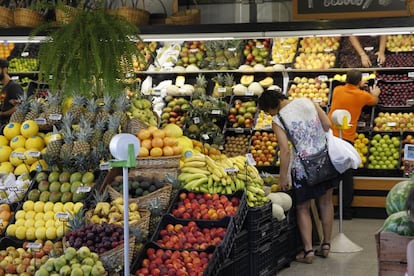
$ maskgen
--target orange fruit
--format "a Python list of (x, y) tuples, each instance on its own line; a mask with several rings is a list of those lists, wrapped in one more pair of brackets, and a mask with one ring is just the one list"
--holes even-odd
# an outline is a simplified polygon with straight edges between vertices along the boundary
[(0, 220), (5, 221), (9, 221), (11, 216), (11, 213), (8, 211), (4, 211), (0, 212)]
[(141, 147), (139, 152), (138, 157), (148, 157), (150, 153), (148, 149), (145, 147)]
[(165, 146), (164, 148), (163, 146), (163, 155), (166, 156), (170, 156), (174, 155), (174, 153), (173, 148), (169, 146)]
[(141, 142), (141, 147), (144, 147), (148, 149), (149, 151), (152, 147), (152, 141), (150, 139), (146, 139)]
[(0, 205), (0, 212), (6, 211), (10, 212), (11, 210), (9, 205), (5, 203), (1, 204)]
[(182, 153), (182, 147), (179, 145), (175, 145), (177, 146), (173, 146), (173, 149), (174, 155), (181, 155)]
[(166, 136), (166, 132), (165, 134), (164, 130), (158, 129), (156, 131), (155, 129), (152, 133), (153, 139), (157, 137), (158, 137), (162, 139)]
[(159, 129), (155, 126), (150, 126), (146, 129), (149, 131), (150, 131), (151, 135), (152, 135), (155, 130), (157, 130)]
[(155, 147), (162, 148), (164, 144), (163, 141), (163, 139), (159, 137), (154, 137), (152, 140), (152, 147)]
[(144, 140), (152, 138), (151, 137), (151, 132), (147, 129), (142, 129), (138, 132), (137, 137), (138, 137), (140, 141), (144, 141)]
[(163, 150), (159, 147), (155, 147), (151, 149), (150, 153), (151, 157), (161, 157), (163, 154)]
[(178, 144), (178, 140), (177, 142), (176, 138), (172, 137), (165, 137), (163, 140), (164, 146), (168, 146), (172, 147)]

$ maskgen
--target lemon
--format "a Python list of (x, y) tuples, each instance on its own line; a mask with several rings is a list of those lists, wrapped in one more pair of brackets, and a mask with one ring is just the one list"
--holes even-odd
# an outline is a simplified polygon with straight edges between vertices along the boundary
[(18, 226), (15, 231), (15, 236), (16, 238), (21, 240), (26, 239), (26, 227), (24, 226)]
[(24, 219), (25, 217), (26, 211), (22, 210), (20, 210), (16, 212), (15, 217), (16, 220), (20, 219)]
[(16, 135), (18, 136), (13, 137), (10, 141), (9, 145), (12, 149), (23, 148), (25, 147), (26, 138), (21, 135)]
[(27, 211), (25, 217), (26, 220), (30, 219), (34, 219), (36, 215), (35, 211), (31, 210), (29, 211)]
[(44, 220), (48, 221), (49, 220), (53, 220), (54, 222), (55, 217), (55, 213), (52, 211), (47, 211), (44, 215)]
[(10, 154), (11, 156), (12, 148), (7, 145), (1, 145), (0, 148), (0, 162), (5, 162), (9, 160), (9, 159)]
[(14, 137), (18, 135), (20, 135), (20, 123), (16, 123), (14, 122), (6, 125), (3, 130), (3, 135), (9, 140), (10, 140)]
[(46, 221), (44, 227), (45, 225), (45, 228), (53, 227), (57, 226), (55, 225), (56, 223), (54, 219), (50, 219)]
[(24, 159), (16, 155), (19, 154), (24, 154), (25, 150), (24, 148), (18, 147), (20, 148), (15, 148), (12, 152), (9, 157), (9, 161), (13, 166), (17, 166), (23, 163)]
[(74, 209), (74, 203), (72, 202), (66, 202), (64, 205), (63, 211), (73, 213)]
[(15, 236), (15, 233), (18, 226), (16, 224), (12, 224), (8, 226), (6, 232), (7, 235), (10, 236)]
[(34, 210), (34, 202), (32, 200), (28, 200), (24, 202), (23, 206), (23, 210), (27, 212), (28, 211)]
[(54, 207), (54, 203), (49, 201), (45, 203), (44, 206), (44, 211), (43, 209), (44, 213), (45, 213), (49, 211), (53, 211)]
[(7, 162), (2, 162), (0, 165), (0, 172), (4, 172), (8, 173), (6, 172), (13, 173), (14, 171), (14, 167), (11, 163), (6, 161)]
[(39, 127), (37, 123), (35, 121), (31, 120), (27, 120), (23, 122), (20, 128), (20, 133), (26, 138), (37, 135), (39, 131)]
[(25, 148), (30, 149), (36, 150), (38, 151), (42, 150), (45, 146), (45, 142), (44, 142), (43, 138), (37, 135), (36, 135), (28, 138), (25, 143)]
[(18, 176), (25, 174), (29, 174), (29, 168), (26, 164), (22, 163), (22, 164), (17, 165), (14, 170), (14, 174)]
[(83, 203), (81, 202), (77, 202), (74, 204), (73, 211), (74, 213), (78, 213), (78, 212), (82, 207), (83, 209)]
[(57, 235), (57, 230), (54, 226), (46, 228), (46, 234), (45, 232), (46, 237), (48, 240), (52, 240), (56, 239)]
[(9, 139), (7, 139), (4, 135), (0, 135), (0, 145), (5, 146), (7, 146), (9, 143)]
[(54, 205), (53, 210), (55, 213), (62, 212), (63, 212), (63, 210), (64, 206), (62, 202), (56, 202)]
[(43, 226), (45, 226), (45, 221), (42, 219), (37, 219), (35, 222), (34, 227), (37, 228)]
[(25, 219), (24, 218), (22, 219), (18, 219), (15, 221), (15, 225), (18, 226), (24, 226), (25, 224)]
[(61, 225), (57, 227), (56, 230), (56, 236), (59, 238), (63, 237), (63, 236), (65, 233), (65, 229), (63, 225)]
[(41, 201), (38, 201), (34, 203), (34, 211), (37, 213), (43, 213), (44, 209), (44, 207), (45, 203)]
[(27, 150), (24, 152), (25, 156), (26, 159), (24, 160), (26, 165), (31, 165), (37, 161), (39, 157), (33, 154), (40, 153), (36, 148), (28, 148), (26, 147)]
[(25, 222), (25, 226), (26, 228), (33, 227), (35, 223), (35, 222), (34, 218), (29, 218), (31, 219), (27, 219)]
[(35, 233), (37, 228), (33, 227), (28, 227), (26, 230), (26, 239), (29, 240), (35, 240), (36, 238), (36, 237)]
[(30, 171), (46, 171), (48, 167), (46, 163), (42, 158), (41, 160), (39, 160), (33, 163), (30, 168)]
[(36, 239), (43, 240), (45, 240), (46, 236), (46, 228), (44, 227), (40, 227), (36, 229), (35, 233)]

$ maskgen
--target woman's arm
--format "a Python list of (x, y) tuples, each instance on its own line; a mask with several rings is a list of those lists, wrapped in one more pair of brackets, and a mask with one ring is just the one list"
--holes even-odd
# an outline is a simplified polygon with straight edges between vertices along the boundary
[(321, 122), (323, 128), (326, 133), (331, 127), (331, 122), (328, 117), (327, 115), (318, 104), (315, 103), (315, 106), (317, 110), (318, 116)]
[(290, 150), (288, 142), (288, 139), (284, 130), (276, 124), (272, 122), (272, 128), (276, 136), (277, 136), (278, 144), (280, 152), (280, 164), (279, 181), (279, 185), (281, 189), (281, 190), (285, 191), (289, 189), (290, 171), (289, 172), (290, 156)]
[(383, 64), (385, 61), (385, 53), (386, 41), (387, 37), (386, 35), (382, 35), (381, 37), (380, 35), (379, 49), (377, 53), (378, 58), (378, 62), (379, 64)]
[(358, 38), (355, 36), (349, 36), (349, 39), (352, 45), (361, 58), (361, 62), (364, 67), (369, 67), (372, 65), (370, 60), (364, 49), (362, 47), (360, 43)]

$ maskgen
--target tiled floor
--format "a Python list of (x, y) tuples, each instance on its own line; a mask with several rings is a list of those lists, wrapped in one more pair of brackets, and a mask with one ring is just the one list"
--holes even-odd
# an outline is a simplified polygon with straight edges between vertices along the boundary
[[(339, 276), (343, 275), (350, 276), (377, 276), (378, 274), (376, 251), (376, 246), (374, 236), (375, 232), (382, 226), (384, 220), (370, 219), (354, 219), (349, 221), (344, 221), (343, 227), (345, 235), (352, 241), (363, 248), (363, 251), (355, 253), (330, 253), (327, 259), (316, 257), (315, 256), (313, 264), (304, 264), (296, 262), (292, 262), (290, 267), (285, 268), (277, 273), (278, 276)], [(338, 220), (335, 220), (333, 236), (335, 236), (338, 232)]]

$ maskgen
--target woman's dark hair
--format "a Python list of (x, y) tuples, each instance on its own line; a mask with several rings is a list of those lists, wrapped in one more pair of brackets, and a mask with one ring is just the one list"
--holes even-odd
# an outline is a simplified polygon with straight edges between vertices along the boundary
[(405, 206), (406, 206), (406, 210), (410, 212), (411, 216), (414, 216), (414, 188), (412, 188), (409, 193), (407, 199)]
[(260, 109), (266, 112), (267, 112), (271, 109), (277, 108), (279, 106), (280, 102), (286, 99), (288, 99), (287, 96), (276, 90), (265, 90), (259, 98), (258, 101), (259, 110)]
[(351, 70), (347, 72), (346, 80), (346, 84), (347, 83), (355, 85), (359, 85), (358, 84), (362, 79), (362, 72), (358, 70)]

